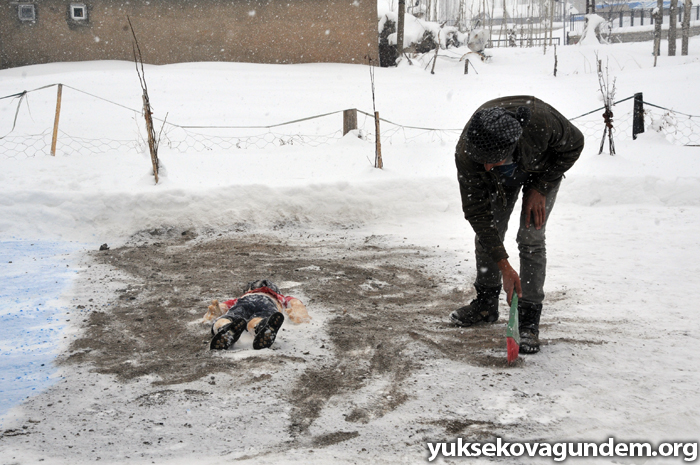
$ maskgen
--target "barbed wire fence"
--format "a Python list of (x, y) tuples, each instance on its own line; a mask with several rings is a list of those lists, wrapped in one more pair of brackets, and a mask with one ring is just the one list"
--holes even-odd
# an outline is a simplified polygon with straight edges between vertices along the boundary
[[(81, 105), (94, 107), (95, 103), (119, 107), (126, 111), (132, 121), (126, 124), (123, 115), (103, 123), (99, 134), (79, 135), (81, 126), (94, 130), (95, 125), (61, 124), (55, 133), (46, 123), (46, 118), (33, 118), (33, 113), (51, 114), (52, 100), (44, 96), (39, 109), (30, 107), (28, 96), (60, 84), (52, 84), (32, 90), (0, 97), (0, 115), (10, 115), (11, 124), (3, 125), (0, 134), (0, 153), (3, 158), (18, 159), (49, 155), (53, 138), (59, 139), (57, 152), (63, 155), (144, 152), (147, 148), (145, 129), (141, 127), (141, 111), (67, 85), (62, 86), (82, 97)], [(335, 143), (345, 135), (338, 117), (344, 109), (276, 124), (255, 126), (232, 126), (181, 125), (157, 119), (163, 126), (160, 149), (166, 153), (170, 151), (186, 154), (198, 154), (216, 151), (221, 152), (291, 146), (317, 147)], [(700, 116), (690, 115), (647, 102), (642, 102), (644, 106), (642, 127), (646, 130), (659, 132), (673, 145), (700, 146)], [(463, 128), (436, 128), (405, 125), (381, 118), (381, 144), (426, 143), (455, 144)], [(633, 98), (629, 97), (614, 103), (613, 129), (615, 140), (628, 140), (634, 138), (635, 113), (632, 105), (619, 105)], [(601, 137), (605, 125), (600, 108), (571, 119), (591, 142)], [(351, 110), (361, 117), (355, 117), (357, 137), (370, 142), (376, 141), (374, 115), (360, 110)], [(30, 119), (20, 122), (18, 118), (25, 106)], [(90, 118), (88, 111), (76, 115), (73, 119)]]

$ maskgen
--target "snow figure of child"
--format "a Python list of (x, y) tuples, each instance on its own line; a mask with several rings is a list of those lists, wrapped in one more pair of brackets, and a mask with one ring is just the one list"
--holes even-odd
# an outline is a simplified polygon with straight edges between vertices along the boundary
[(311, 321), (306, 308), (300, 300), (294, 297), (282, 295), (276, 285), (267, 279), (249, 282), (245, 291), (241, 297), (220, 303), (216, 300), (213, 301), (204, 317), (205, 322), (213, 320), (211, 329), (213, 337), (210, 346), (210, 350), (225, 350), (233, 346), (238, 340), (244, 330), (254, 333), (253, 349), (258, 350), (268, 348), (274, 343), (277, 333), (285, 320), (283, 309), (292, 321), (296, 324)]

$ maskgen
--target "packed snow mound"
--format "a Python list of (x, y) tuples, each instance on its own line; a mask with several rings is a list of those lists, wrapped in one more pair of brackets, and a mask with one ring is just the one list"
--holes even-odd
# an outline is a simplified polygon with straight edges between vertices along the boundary
[(481, 53), (485, 50), (488, 40), (488, 32), (483, 28), (478, 28), (471, 31), (468, 41), (467, 45), (470, 50), (477, 53)]
[(597, 45), (601, 43), (609, 43), (604, 38), (609, 32), (609, 23), (602, 17), (596, 14), (589, 14), (585, 16), (585, 26), (578, 44), (581, 45)]

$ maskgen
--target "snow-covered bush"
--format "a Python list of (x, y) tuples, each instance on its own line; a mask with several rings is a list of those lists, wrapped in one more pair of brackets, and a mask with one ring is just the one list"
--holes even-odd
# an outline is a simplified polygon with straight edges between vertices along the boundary
[(648, 127), (653, 130), (657, 132), (675, 132), (677, 124), (677, 120), (674, 115), (670, 112), (666, 112), (660, 115), (655, 115), (649, 111), (645, 111), (645, 116), (650, 120)]
[[(448, 26), (442, 26), (436, 22), (426, 21), (406, 12), (404, 19), (404, 36), (403, 43), (404, 49), (409, 48), (417, 53), (426, 53), (434, 49), (438, 46), (443, 49), (450, 47), (458, 47), (464, 45), (469, 35), (460, 32), (456, 27)], [(378, 28), (380, 40), (380, 60), (382, 66), (393, 66), (398, 55), (396, 48), (397, 42), (397, 33), (398, 13), (390, 10), (379, 11)]]
[[(396, 44), (396, 21), (388, 18), (386, 15), (379, 20), (379, 53), (380, 65), (384, 67), (393, 66), (396, 62), (397, 57)], [(389, 36), (393, 36), (393, 46), (390, 41)]]

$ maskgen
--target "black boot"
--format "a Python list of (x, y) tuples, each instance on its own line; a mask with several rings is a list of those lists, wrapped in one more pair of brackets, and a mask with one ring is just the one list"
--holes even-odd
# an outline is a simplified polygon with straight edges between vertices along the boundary
[[(212, 333), (214, 336), (210, 343), (210, 350), (227, 350), (239, 339), (247, 324), (246, 320), (240, 317), (230, 317), (224, 316), (216, 320), (212, 326)], [(229, 323), (227, 323), (215, 330), (216, 323), (220, 320), (229, 321)]]
[(450, 315), (451, 321), (457, 325), (467, 327), (482, 322), (492, 323), (498, 320), (499, 315), (498, 308), (498, 300), (501, 289), (501, 286), (490, 288), (474, 284), (478, 294), (475, 299), (471, 301), (469, 305), (460, 308), (454, 311)]
[(276, 312), (266, 319), (258, 323), (255, 328), (255, 333), (253, 345), (254, 350), (258, 350), (271, 347), (270, 346), (274, 343), (277, 333), (284, 321), (284, 316), (281, 312)]
[(539, 352), (540, 348), (539, 337), (539, 325), (542, 308), (542, 304), (534, 304), (521, 301), (518, 306), (519, 317), (520, 345), (519, 352), (525, 354), (530, 354)]

